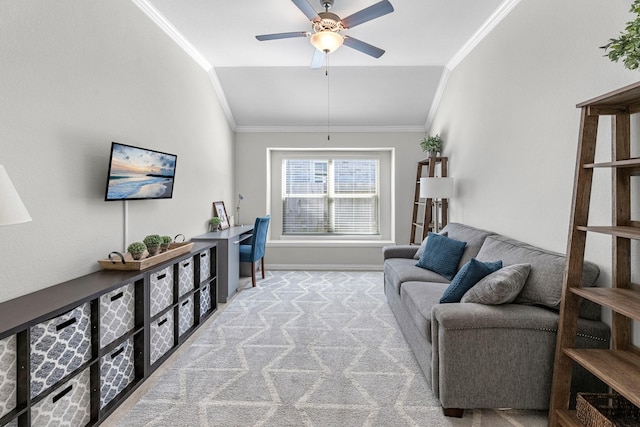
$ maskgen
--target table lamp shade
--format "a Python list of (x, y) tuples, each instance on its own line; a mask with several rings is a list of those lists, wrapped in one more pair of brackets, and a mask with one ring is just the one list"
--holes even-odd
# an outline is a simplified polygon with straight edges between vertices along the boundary
[(27, 222), (32, 220), (28, 212), (14, 186), (4, 168), (1, 164), (0, 166), (0, 226)]
[(447, 177), (422, 177), (420, 180), (420, 198), (443, 199), (447, 199), (454, 196), (454, 182), (453, 178)]

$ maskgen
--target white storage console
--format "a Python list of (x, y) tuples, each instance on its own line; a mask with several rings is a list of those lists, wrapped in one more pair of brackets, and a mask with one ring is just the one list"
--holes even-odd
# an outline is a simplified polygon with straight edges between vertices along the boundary
[(100, 424), (216, 310), (217, 274), (216, 244), (211, 242), (196, 242), (191, 251), (142, 271), (103, 270), (44, 289), (0, 304), (0, 426), (20, 427), (31, 426), (90, 426)]

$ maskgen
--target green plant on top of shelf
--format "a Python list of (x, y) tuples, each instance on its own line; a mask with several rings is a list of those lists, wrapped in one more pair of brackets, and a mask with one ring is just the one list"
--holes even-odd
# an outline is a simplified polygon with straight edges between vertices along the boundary
[(171, 243), (173, 239), (169, 236), (165, 235), (166, 236), (161, 236), (162, 240), (162, 242), (160, 246), (162, 252), (168, 250), (169, 246)]
[(429, 136), (424, 138), (420, 143), (420, 145), (424, 152), (435, 153), (440, 152), (442, 149), (443, 139), (437, 134), (434, 136)]

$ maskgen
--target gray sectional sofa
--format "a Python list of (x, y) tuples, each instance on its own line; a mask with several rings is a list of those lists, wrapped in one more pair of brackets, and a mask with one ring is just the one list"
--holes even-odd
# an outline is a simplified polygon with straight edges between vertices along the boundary
[[(451, 222), (443, 230), (449, 238), (467, 242), (458, 270), (474, 257), (480, 261), (502, 261), (504, 266), (523, 263), (532, 265), (525, 285), (512, 303), (496, 305), (473, 303), (438, 303), (450, 282), (439, 274), (416, 266), (418, 246), (401, 245), (383, 247), (385, 295), (398, 323), (435, 395), (440, 401), (446, 415), (461, 416), (464, 409), (487, 408), (547, 409), (549, 404), (558, 320), (558, 309), (561, 298), (565, 257), (491, 232)], [(609, 348), (609, 327), (600, 320), (600, 307), (583, 300), (578, 323), (578, 347)], [(574, 366), (575, 374), (572, 389), (580, 391), (602, 391), (602, 384), (581, 368)], [(583, 272), (583, 286), (593, 286), (599, 274), (598, 266), (586, 261)]]

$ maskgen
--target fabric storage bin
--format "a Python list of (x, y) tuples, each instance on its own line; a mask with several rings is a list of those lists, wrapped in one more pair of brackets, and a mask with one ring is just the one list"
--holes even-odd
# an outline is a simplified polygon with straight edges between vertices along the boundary
[(16, 336), (12, 335), (0, 340), (0, 418), (4, 416), (14, 409), (17, 405), (16, 397), (17, 377), (17, 365)]
[(194, 278), (193, 259), (189, 257), (189, 259), (181, 261), (178, 268), (179, 274), (179, 297), (184, 295), (194, 288)]
[(200, 259), (200, 282), (207, 280), (210, 276), (210, 251), (203, 251), (198, 255)]
[(91, 316), (90, 303), (87, 302), (62, 315), (45, 322), (30, 327), (30, 366), (31, 380), (30, 385), (31, 389), (30, 394), (32, 399), (59, 381), (65, 376), (77, 369), (91, 358)]
[(18, 427), (18, 422), (17, 418), (10, 421), (10, 422), (5, 425), (5, 427)]
[(173, 265), (156, 272), (150, 273), (150, 297), (151, 301), (150, 306), (150, 315), (152, 317), (173, 303)]
[(134, 283), (133, 282), (101, 296), (99, 300), (100, 304), (100, 348), (103, 348), (135, 327), (135, 298)]
[(194, 322), (194, 296), (192, 295), (182, 302), (179, 306), (179, 336), (182, 336), (187, 330), (193, 326)]
[(201, 318), (210, 311), (212, 306), (211, 301), (211, 284), (209, 283), (201, 288), (200, 293), (200, 318)]
[(89, 367), (67, 382), (54, 390), (42, 400), (31, 407), (31, 419), (33, 427), (48, 426), (63, 426), (67, 427), (84, 426), (91, 421), (90, 404), (90, 375)]
[(152, 365), (159, 359), (169, 350), (173, 347), (174, 341), (174, 321), (173, 311), (172, 309), (155, 321), (150, 324), (150, 365)]
[(100, 409), (104, 408), (108, 403), (130, 384), (134, 381), (135, 377), (134, 356), (134, 349), (133, 336), (115, 348), (108, 354), (101, 357), (100, 362)]

